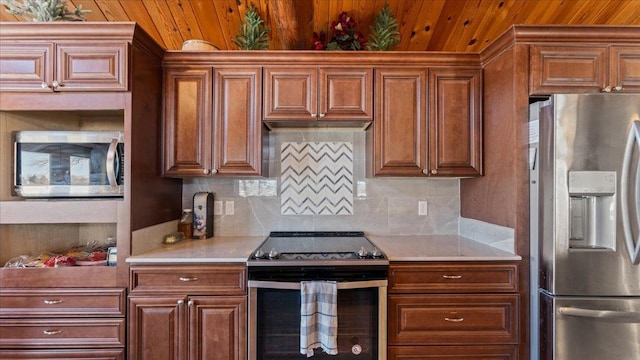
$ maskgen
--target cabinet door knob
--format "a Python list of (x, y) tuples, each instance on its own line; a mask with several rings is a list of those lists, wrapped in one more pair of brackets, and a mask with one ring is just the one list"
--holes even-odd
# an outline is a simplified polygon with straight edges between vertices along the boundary
[(184, 300), (180, 299), (182, 300), (178, 300), (177, 303), (178, 306), (182, 306), (184, 304)]
[(218, 173), (218, 170), (216, 169), (212, 169), (211, 172), (212, 175), (214, 175)]
[(432, 169), (431, 172), (431, 174), (436, 175), (434, 174), (438, 174), (438, 170), (436, 169)]
[(423, 169), (422, 172), (424, 175), (428, 175), (429, 173), (428, 169)]
[(208, 169), (204, 169), (202, 170), (203, 174), (208, 175), (210, 172), (210, 170)]
[(613, 90), (616, 91), (622, 91), (623, 89), (622, 85), (618, 85), (614, 87)]
[(611, 86), (606, 86), (606, 87), (601, 90), (601, 91), (606, 93), (610, 93), (612, 90)]
[(327, 115), (323, 113), (322, 113), (320, 115), (319, 113), (319, 118), (323, 118)]
[(194, 305), (194, 301), (193, 300), (189, 300), (188, 302), (188, 306), (191, 307), (195, 306)]
[(58, 81), (56, 80), (54, 80), (52, 84), (53, 89), (57, 89), (60, 85)]
[(311, 113), (311, 117), (313, 118), (317, 118), (317, 114), (315, 113)]
[(49, 89), (50, 88), (48, 84), (46, 82), (42, 82), (41, 84), (41, 88), (45, 89)]

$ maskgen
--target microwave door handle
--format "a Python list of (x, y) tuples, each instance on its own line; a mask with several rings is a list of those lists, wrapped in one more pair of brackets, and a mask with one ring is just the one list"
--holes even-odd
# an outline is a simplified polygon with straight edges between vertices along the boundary
[(106, 171), (109, 184), (113, 187), (117, 187), (116, 171), (115, 167), (116, 167), (115, 161), (118, 142), (118, 139), (115, 138), (111, 140), (107, 153), (106, 162)]
[(601, 310), (596, 310), (579, 308), (569, 307), (560, 307), (558, 311), (562, 315), (578, 317), (595, 318), (623, 321), (627, 322), (640, 323), (640, 313), (634, 312), (623, 311)]
[[(640, 120), (635, 120), (632, 124), (628, 137), (622, 164), (621, 179), (621, 189), (620, 193), (621, 197), (621, 213), (624, 236), (627, 248), (632, 264), (636, 265), (640, 263), (640, 239), (634, 240), (634, 236), (632, 230), (629, 206), (630, 199), (629, 190), (631, 179), (631, 175), (632, 156), (635, 144), (640, 154)], [(640, 203), (640, 173), (635, 178), (635, 199), (634, 203), (637, 208)], [(635, 209), (637, 214), (640, 209)]]

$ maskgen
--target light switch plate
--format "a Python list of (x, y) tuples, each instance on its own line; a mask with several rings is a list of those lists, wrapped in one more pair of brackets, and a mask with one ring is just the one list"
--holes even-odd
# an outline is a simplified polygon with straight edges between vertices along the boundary
[(225, 215), (234, 215), (234, 201), (226, 201), (225, 204)]
[(418, 215), (422, 216), (426, 216), (428, 211), (427, 201), (419, 201), (418, 204)]
[(222, 215), (223, 213), (223, 201), (214, 201), (214, 215)]

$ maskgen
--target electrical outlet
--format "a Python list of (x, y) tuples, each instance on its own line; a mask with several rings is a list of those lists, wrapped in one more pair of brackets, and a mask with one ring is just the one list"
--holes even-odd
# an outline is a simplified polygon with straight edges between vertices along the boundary
[(223, 215), (223, 201), (214, 201), (214, 215)]
[(428, 211), (427, 201), (419, 201), (418, 204), (418, 215), (422, 216), (426, 216)]
[(234, 201), (226, 201), (225, 204), (225, 214), (228, 215), (234, 215)]

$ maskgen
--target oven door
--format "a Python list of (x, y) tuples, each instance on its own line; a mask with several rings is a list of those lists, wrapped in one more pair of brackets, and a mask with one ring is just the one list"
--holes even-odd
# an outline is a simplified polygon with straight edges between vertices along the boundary
[[(306, 359), (306, 355), (300, 354), (300, 283), (294, 282), (262, 281), (248, 280), (249, 292), (249, 360), (257, 360)], [(338, 282), (338, 355), (327, 355), (318, 348), (315, 352), (314, 359), (333, 359), (386, 360), (387, 280), (354, 281)]]

